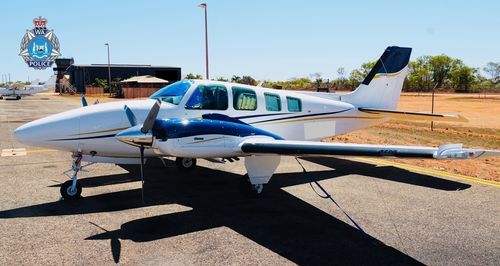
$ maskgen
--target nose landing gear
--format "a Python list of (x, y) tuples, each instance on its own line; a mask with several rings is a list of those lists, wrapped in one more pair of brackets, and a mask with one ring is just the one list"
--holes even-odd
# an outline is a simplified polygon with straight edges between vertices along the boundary
[[(77, 199), (81, 197), (82, 188), (77, 179), (77, 175), (79, 171), (85, 171), (82, 169), (95, 163), (93, 162), (89, 163), (81, 166), (82, 154), (83, 153), (79, 152), (74, 156), (74, 162), (73, 160), (72, 168), (62, 173), (64, 174), (71, 178), (71, 180), (67, 181), (62, 184), (60, 189), (60, 193), (63, 199), (68, 200), (73, 200)], [(68, 173), (73, 171), (73, 175), (69, 176)]]

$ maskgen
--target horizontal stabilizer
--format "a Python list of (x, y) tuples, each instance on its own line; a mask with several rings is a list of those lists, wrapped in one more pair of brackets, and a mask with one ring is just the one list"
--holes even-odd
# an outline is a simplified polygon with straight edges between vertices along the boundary
[(456, 122), (469, 122), (466, 118), (458, 114), (437, 114), (417, 112), (400, 111), (392, 110), (381, 109), (365, 108), (358, 108), (360, 111), (372, 114), (376, 114), (381, 115), (395, 119), (408, 120), (418, 120), (433, 121)]

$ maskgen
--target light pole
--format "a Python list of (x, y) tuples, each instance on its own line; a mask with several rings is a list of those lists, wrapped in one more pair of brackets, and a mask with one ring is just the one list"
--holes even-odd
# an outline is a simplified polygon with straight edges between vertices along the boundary
[(111, 73), (110, 60), (110, 56), (109, 43), (105, 43), (105, 44), (107, 47), (108, 66), (108, 84), (109, 94), (111, 97)]
[(209, 70), (208, 51), (208, 35), (207, 16), (207, 5), (206, 3), (202, 3), (197, 6), (200, 7), (204, 9), (205, 17), (205, 44), (206, 60), (206, 78), (208, 81), (209, 77)]

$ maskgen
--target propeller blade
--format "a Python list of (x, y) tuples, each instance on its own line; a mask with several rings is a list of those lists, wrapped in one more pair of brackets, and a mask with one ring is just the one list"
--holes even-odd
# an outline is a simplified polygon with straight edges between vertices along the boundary
[(132, 125), (130, 126), (134, 126), (138, 125), (138, 123), (137, 119), (131, 109), (126, 105), (124, 106), (125, 112), (126, 114), (130, 124)]
[(144, 206), (144, 178), (143, 174), (144, 160), (144, 147), (142, 144), (140, 147), (140, 157), (141, 163), (140, 167), (141, 183), (141, 192), (142, 202)]
[(153, 127), (155, 121), (160, 109), (161, 105), (161, 100), (159, 99), (158, 98), (155, 104), (154, 104), (145, 120), (141, 129), (141, 132), (145, 134)]
[(89, 106), (88, 105), (88, 104), (86, 100), (85, 96), (82, 92), (81, 97), (82, 103), (83, 107)]

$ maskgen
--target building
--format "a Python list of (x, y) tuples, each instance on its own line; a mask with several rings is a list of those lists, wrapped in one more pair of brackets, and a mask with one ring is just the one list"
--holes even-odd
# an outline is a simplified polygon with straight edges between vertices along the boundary
[(62, 83), (65, 73), (69, 66), (70, 66), (75, 63), (73, 58), (57, 58), (56, 60), (55, 58), (56, 67), (52, 69), (55, 71), (56, 78), (55, 87), (55, 92), (60, 92), (61, 90)]
[[(111, 72), (111, 78), (112, 82), (116, 82), (135, 76), (143, 76), (147, 75), (166, 80), (170, 83), (176, 82), (181, 79), (181, 67), (161, 66), (144, 65), (122, 64), (110, 64)], [(108, 64), (72, 64), (67, 67), (60, 66), (56, 60), (57, 67), (53, 70), (57, 72), (58, 77), (60, 71), (64, 71), (60, 76), (69, 75), (71, 84), (77, 93), (85, 93), (86, 86), (91, 86), (98, 79), (108, 80)], [(65, 63), (62, 60), (61, 63)]]
[(120, 82), (121, 92), (121, 96), (124, 98), (139, 98), (148, 97), (155, 92), (161, 88), (169, 84), (170, 83), (166, 80), (151, 76), (147, 75), (145, 76), (138, 76), (129, 78)]

